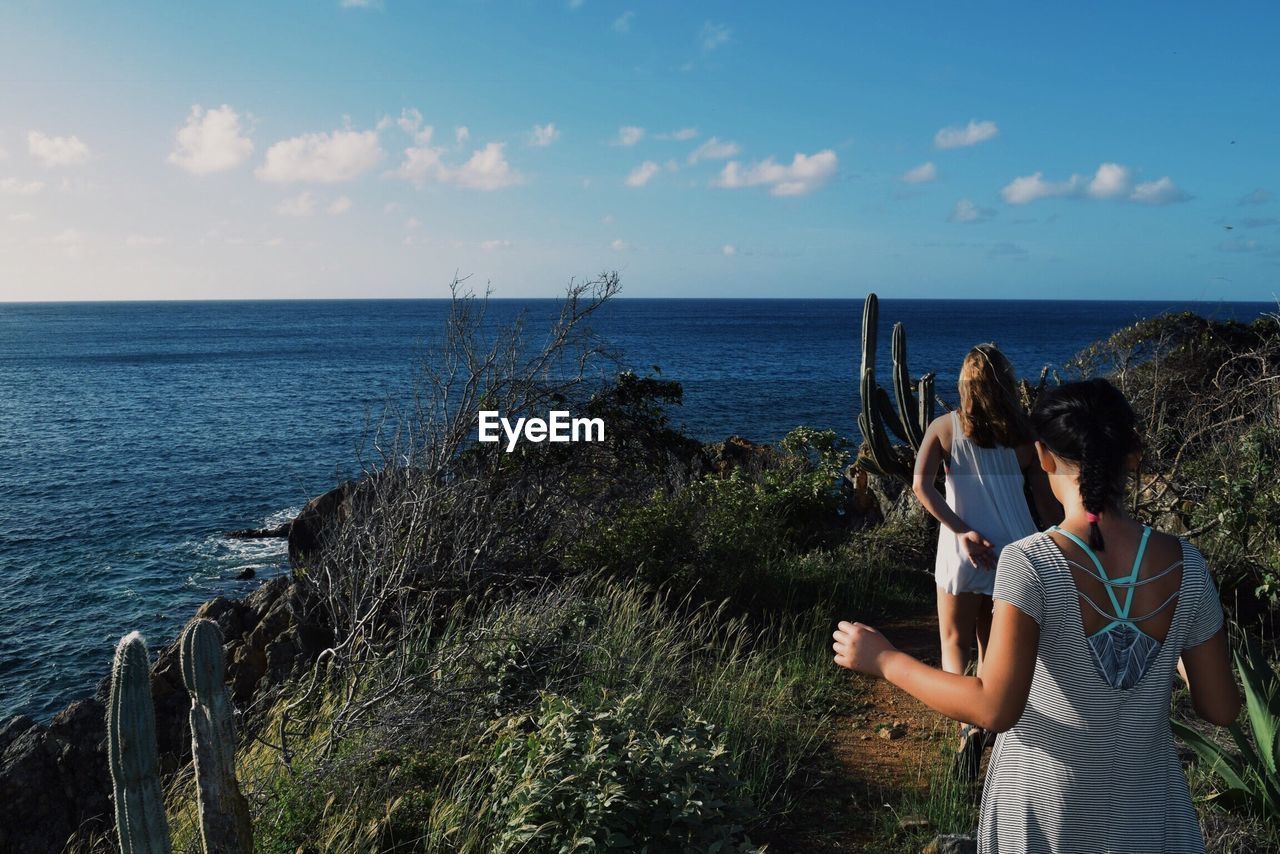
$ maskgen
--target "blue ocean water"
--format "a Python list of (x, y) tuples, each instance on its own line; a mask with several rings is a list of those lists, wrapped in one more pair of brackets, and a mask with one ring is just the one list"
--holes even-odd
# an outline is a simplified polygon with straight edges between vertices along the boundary
[[(0, 718), (21, 711), (43, 719), (90, 690), (107, 670), (113, 644), (126, 631), (140, 629), (157, 645), (169, 640), (197, 603), (216, 595), (240, 595), (256, 583), (232, 580), (242, 568), (254, 567), (260, 579), (286, 568), (283, 542), (225, 540), (222, 531), (283, 521), (309, 498), (357, 471), (356, 456), (368, 415), (410, 387), (421, 344), (442, 328), (445, 300), (175, 303), (0, 304)], [(702, 439), (720, 439), (735, 432), (757, 441), (774, 441), (797, 424), (830, 427), (855, 438), (861, 300), (623, 300), (608, 305), (593, 325), (641, 373), (659, 365), (664, 376), (685, 383), (685, 402), (674, 418)], [(1066, 360), (1085, 345), (1138, 318), (1185, 307), (1218, 318), (1252, 319), (1275, 303), (885, 301), (881, 303), (881, 361), (887, 366), (889, 327), (895, 319), (906, 322), (913, 374), (936, 370), (942, 394), (952, 394), (960, 360), (972, 343), (995, 340), (1024, 375)], [(528, 310), (530, 330), (543, 329), (556, 310), (554, 301), (495, 301), (489, 311), (499, 321)]]

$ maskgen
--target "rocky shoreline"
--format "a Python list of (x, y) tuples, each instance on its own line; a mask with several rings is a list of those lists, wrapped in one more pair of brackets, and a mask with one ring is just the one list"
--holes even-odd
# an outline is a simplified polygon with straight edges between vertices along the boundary
[[(0, 854), (58, 854), (72, 841), (112, 832), (113, 812), (106, 749), (105, 705), (110, 681), (104, 677), (91, 697), (75, 701), (44, 725), (23, 714), (0, 721)], [(304, 672), (333, 640), (304, 585), (285, 575), (266, 581), (243, 599), (217, 597), (202, 604), (192, 617), (216, 621), (224, 638), (228, 683), (237, 712), (251, 729), (255, 717), (269, 709), (280, 687), (292, 677)], [(191, 745), (188, 719), (190, 701), (180, 673), (176, 639), (161, 651), (150, 672), (162, 773), (172, 774), (190, 761)], [(274, 529), (227, 532), (232, 538), (289, 538), (291, 564), (319, 544), (324, 528), (341, 515), (355, 484), (346, 483), (310, 501), (295, 519)]]

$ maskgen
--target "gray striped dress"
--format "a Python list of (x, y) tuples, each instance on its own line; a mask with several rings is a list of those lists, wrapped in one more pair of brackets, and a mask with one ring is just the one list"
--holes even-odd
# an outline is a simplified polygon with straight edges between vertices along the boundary
[(1222, 625), (1224, 614), (1201, 552), (1184, 542), (1181, 586), (1169, 632), (1149, 671), (1130, 689), (1112, 688), (1096, 670), (1086, 638), (1076, 586), (1064, 555), (1047, 535), (1039, 532), (1005, 547), (1000, 554), (993, 597), (1010, 603), (1036, 621), (1041, 629), (1035, 668), (1026, 709), (1019, 721), (996, 739), (984, 786), (978, 838), (980, 853), (1055, 852), (1158, 854), (1206, 850), (1170, 729), (1169, 712), (1177, 661), (1183, 649), (1208, 641)]

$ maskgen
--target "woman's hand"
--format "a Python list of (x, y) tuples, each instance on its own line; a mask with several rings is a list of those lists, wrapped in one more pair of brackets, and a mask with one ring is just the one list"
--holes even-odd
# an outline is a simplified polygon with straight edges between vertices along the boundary
[(992, 543), (975, 530), (970, 530), (965, 533), (958, 535), (958, 544), (963, 556), (979, 569), (994, 570), (997, 564), (997, 558)]
[(835, 641), (833, 645), (835, 663), (841, 667), (879, 677), (883, 677), (883, 661), (886, 654), (894, 651), (895, 647), (877, 630), (863, 624), (841, 621), (833, 635)]

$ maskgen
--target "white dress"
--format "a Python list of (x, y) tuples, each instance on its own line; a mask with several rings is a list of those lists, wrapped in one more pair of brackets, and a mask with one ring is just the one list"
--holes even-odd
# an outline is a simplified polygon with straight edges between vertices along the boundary
[[(946, 469), (946, 503), (964, 522), (991, 542), (997, 555), (1006, 546), (1036, 532), (1024, 494), (1024, 478), (1014, 449), (1001, 446), (983, 448), (965, 436), (957, 414), (953, 410), (950, 462)], [(940, 528), (935, 569), (936, 585), (950, 594), (976, 593), (993, 595), (995, 569), (982, 569), (966, 559), (960, 549), (957, 535), (943, 524)]]

